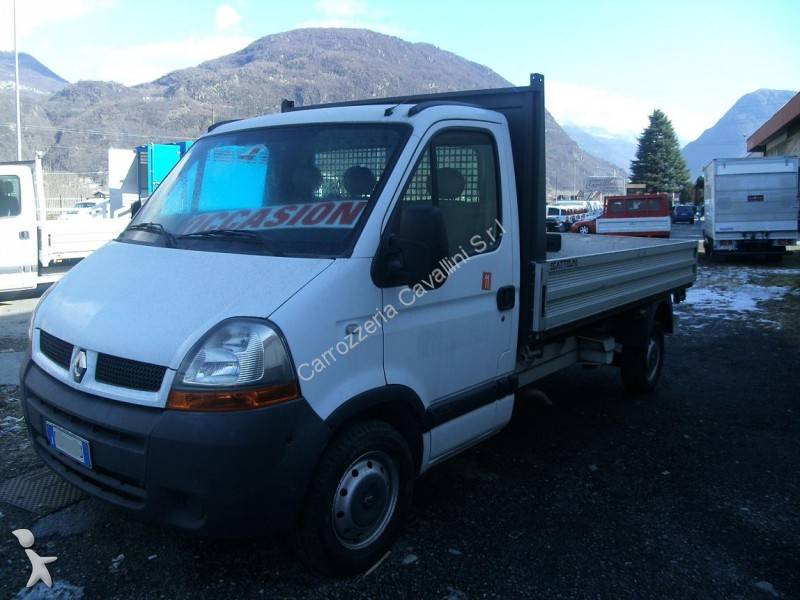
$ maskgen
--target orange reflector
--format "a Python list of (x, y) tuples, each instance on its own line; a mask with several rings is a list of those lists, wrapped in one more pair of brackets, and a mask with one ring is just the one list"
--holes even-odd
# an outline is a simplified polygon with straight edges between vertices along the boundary
[(207, 390), (190, 391), (182, 390), (172, 390), (167, 403), (167, 408), (190, 411), (203, 411), (208, 412), (244, 410), (264, 407), (292, 400), (299, 396), (299, 389), (296, 381), (285, 384), (248, 390), (219, 390), (215, 391)]

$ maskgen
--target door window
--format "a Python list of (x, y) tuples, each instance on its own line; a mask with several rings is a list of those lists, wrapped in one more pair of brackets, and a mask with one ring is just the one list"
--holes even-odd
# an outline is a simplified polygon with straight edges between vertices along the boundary
[(420, 158), (400, 200), (398, 210), (409, 204), (425, 203), (439, 208), (443, 215), (448, 237), (448, 250), (451, 256), (461, 252), (472, 255), (492, 250), (499, 244), (501, 233), (500, 196), (495, 145), (493, 138), (488, 132), (469, 130), (448, 130), (436, 136)]
[(18, 176), (2, 175), (0, 178), (0, 218), (11, 217), (15, 217), (21, 214), (20, 189), (20, 182)]

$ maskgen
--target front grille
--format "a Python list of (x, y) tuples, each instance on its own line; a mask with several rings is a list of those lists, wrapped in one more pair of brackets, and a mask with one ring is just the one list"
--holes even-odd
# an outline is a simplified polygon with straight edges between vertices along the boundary
[(98, 356), (95, 374), (95, 380), (116, 386), (145, 391), (159, 391), (166, 371), (165, 367), (104, 354), (99, 354)]
[(52, 361), (65, 369), (68, 369), (73, 349), (73, 345), (54, 336), (40, 329), (40, 336), (39, 343), (41, 352)]

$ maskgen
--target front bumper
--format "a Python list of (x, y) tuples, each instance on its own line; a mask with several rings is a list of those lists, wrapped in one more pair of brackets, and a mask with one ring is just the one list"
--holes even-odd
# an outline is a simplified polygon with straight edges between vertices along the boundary
[[(48, 466), (79, 489), (150, 520), (211, 536), (237, 537), (291, 528), (298, 518), (314, 468), (329, 439), (331, 431), (303, 398), (257, 410), (217, 413), (187, 412), (143, 407), (82, 393), (53, 379), (30, 360), (22, 368), (24, 412), (35, 451)], [(93, 467), (89, 469), (47, 445), (43, 421), (48, 420), (90, 441)]]

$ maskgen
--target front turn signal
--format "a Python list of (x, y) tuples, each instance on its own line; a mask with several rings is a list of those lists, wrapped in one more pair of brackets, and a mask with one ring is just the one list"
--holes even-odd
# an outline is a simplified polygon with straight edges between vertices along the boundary
[(288, 383), (261, 388), (236, 390), (172, 390), (167, 403), (167, 408), (188, 411), (211, 412), (236, 411), (267, 407), (295, 399), (299, 397), (299, 389), (296, 380)]

